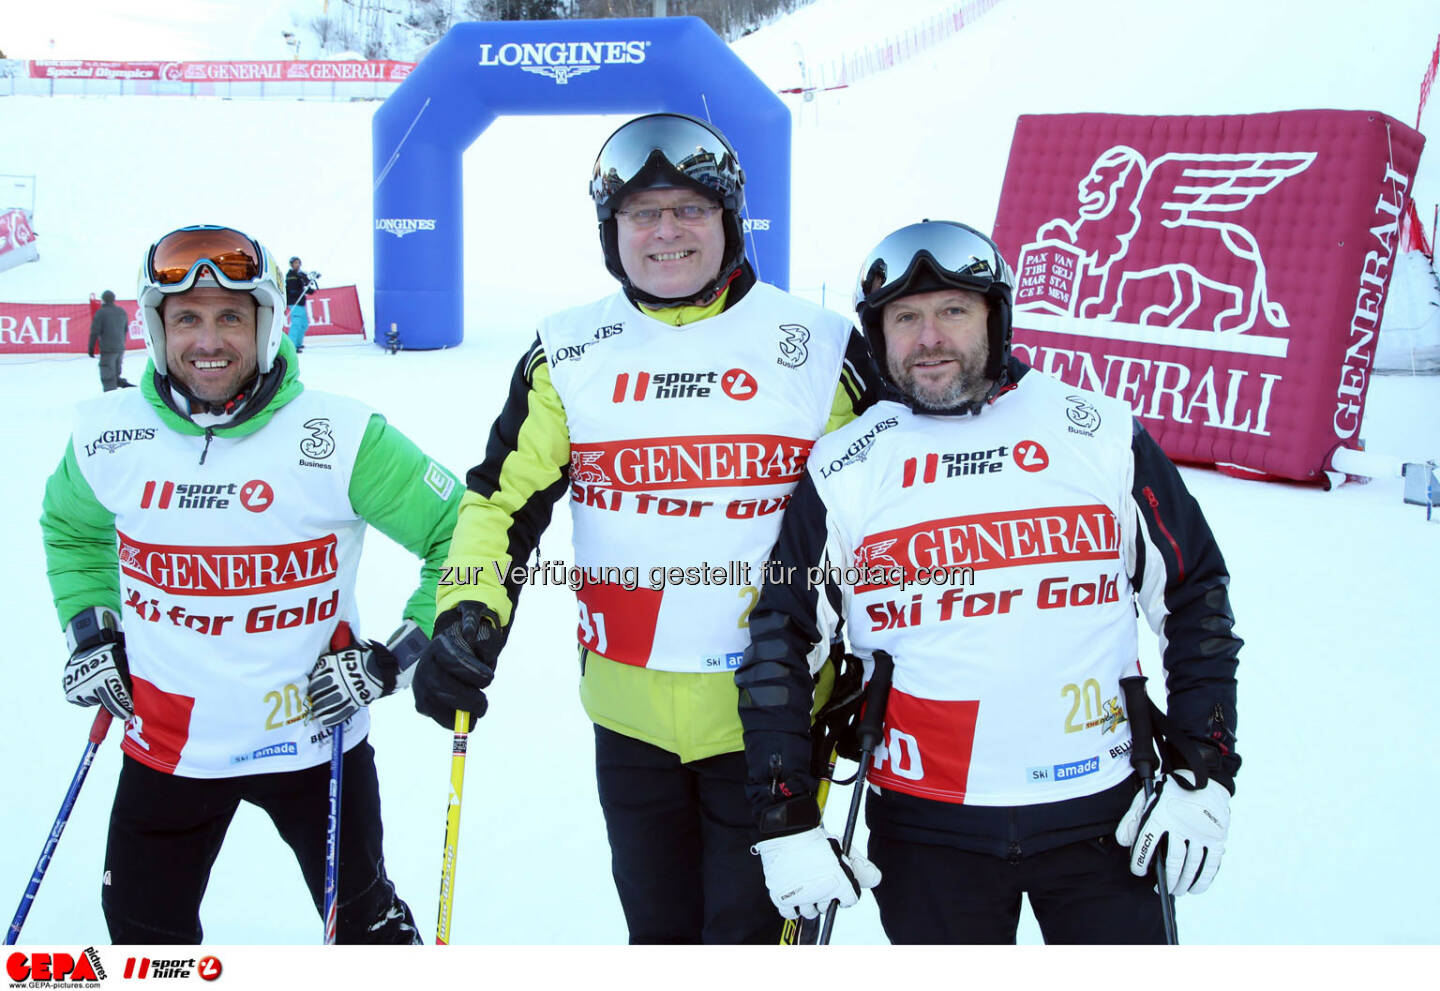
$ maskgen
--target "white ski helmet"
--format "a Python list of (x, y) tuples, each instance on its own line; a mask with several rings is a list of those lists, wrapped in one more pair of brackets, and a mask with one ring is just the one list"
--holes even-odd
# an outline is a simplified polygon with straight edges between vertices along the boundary
[(202, 286), (248, 293), (257, 301), (256, 325), (258, 373), (264, 375), (271, 370), (284, 333), (286, 307), (281, 273), (271, 254), (256, 240), (233, 228), (211, 225), (194, 225), (170, 232), (155, 241), (147, 251), (138, 279), (137, 298), (148, 353), (159, 375), (167, 376), (165, 333), (160, 307), (164, 297)]

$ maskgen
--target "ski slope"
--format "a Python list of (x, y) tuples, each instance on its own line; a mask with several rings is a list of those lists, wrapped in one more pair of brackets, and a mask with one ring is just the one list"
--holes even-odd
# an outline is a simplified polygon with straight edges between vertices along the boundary
[[(1427, 778), (1440, 706), (1433, 620), (1440, 523), (1401, 503), (1398, 480), (1344, 486), (1331, 493), (1183, 470), (1225, 550), (1241, 637), (1239, 750), (1244, 757), (1223, 869), (1209, 893), (1180, 901), (1181, 939), (1202, 944), (1434, 944), (1440, 936), (1440, 865), (1426, 851), (1440, 803)], [(1202, 8), (1128, 0), (1008, 0), (924, 56), (805, 104), (796, 99), (792, 286), (845, 313), (857, 261), (884, 233), (925, 216), (992, 224), (1016, 115), (1053, 112), (1236, 113), (1308, 108), (1373, 109), (1413, 122), (1418, 84), (1440, 26), (1434, 0), (1389, 0), (1367, 6), (1214, 0)], [(324, 274), (324, 284), (356, 282), (370, 305), (370, 105), (151, 98), (0, 99), (0, 130), (28, 139), (0, 147), (0, 172), (36, 173), (40, 261), (0, 274), (0, 299), (72, 302), (107, 287), (129, 297), (143, 247), (159, 233), (193, 221), (234, 224)], [(619, 118), (503, 118), (479, 139), (466, 158), (466, 343), (456, 351), (388, 355), (369, 344), (315, 339), (301, 359), (307, 385), (366, 397), (435, 458), (462, 472), (479, 458), (510, 373), (541, 314), (609, 292), (584, 183), (594, 155)], [(561, 587), (527, 589), (483, 719), (471, 739), (452, 941), (463, 944), (612, 944), (626, 941), (592, 771), (592, 731), (578, 703), (572, 595)], [(95, 364), (83, 358), (0, 360), (7, 485), (0, 486), (5, 691), (1, 692), (0, 897), (19, 897), (82, 748), (91, 714), (66, 705), (59, 684), (65, 645), (47, 592), (37, 519), (44, 482), (63, 451), (72, 403), (97, 391)], [(432, 939), (449, 768), (449, 735), (398, 698), (379, 702), (373, 714), (391, 876)], [(291, 856), (261, 813), (243, 806), (221, 854), (202, 914), (208, 940), (221, 944), (314, 943), (321, 931)], [(107, 941), (98, 898), (107, 811), (120, 758), (113, 737), (97, 760), (25, 929), (26, 943), (82, 945)], [(868, 0), (823, 0), (737, 43), (735, 48), (775, 88), (798, 85), (798, 60), (837, 57), (885, 35)], [(1413, 459), (1440, 456), (1440, 378), (1385, 376), (1373, 380), (1363, 432), (1371, 450)], [(392, 629), (417, 568), (405, 552), (372, 534), (358, 586), (369, 637)], [(885, 943), (871, 898), (837, 922), (836, 944)], [(170, 57), (143, 29), (127, 35), (118, 21), (100, 58)], [(570, 523), (562, 507), (540, 544), (542, 559), (568, 559)], [(939, 0), (887, 0), (886, 12), (899, 26), (950, 6)], [(1416, 180), (1424, 216), (1440, 188), (1432, 147)], [(1161, 675), (1152, 637), (1142, 630), (1147, 674)], [(842, 791), (826, 819), (838, 834), (848, 797)], [(1040, 940), (1027, 912), (1020, 939)]]

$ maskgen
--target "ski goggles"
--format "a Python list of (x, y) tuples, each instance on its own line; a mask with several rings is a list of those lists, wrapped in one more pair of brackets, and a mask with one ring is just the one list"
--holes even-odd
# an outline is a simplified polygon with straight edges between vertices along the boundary
[(268, 277), (265, 252), (252, 238), (232, 228), (211, 226), (195, 226), (179, 229), (163, 236), (152, 245), (147, 257), (145, 275), (153, 286), (166, 293), (185, 291), (192, 287), (203, 271), (208, 270), (218, 284), (227, 289), (248, 290)]
[(608, 139), (596, 160), (589, 192), (598, 206), (609, 206), (614, 196), (631, 183), (641, 179), (641, 188), (649, 187), (645, 180), (663, 178), (667, 172), (676, 173), (724, 198), (737, 197), (744, 184), (744, 176), (734, 150), (723, 137), (697, 119), (671, 114), (657, 114), (639, 118), (624, 125)]
[(855, 290), (854, 303), (856, 309), (880, 306), (903, 292), (915, 276), (918, 263), (924, 259), (948, 284), (984, 293), (998, 284), (1013, 293), (1015, 276), (993, 241), (966, 225), (945, 221), (924, 221), (900, 229), (885, 237), (869, 254), (861, 266)]

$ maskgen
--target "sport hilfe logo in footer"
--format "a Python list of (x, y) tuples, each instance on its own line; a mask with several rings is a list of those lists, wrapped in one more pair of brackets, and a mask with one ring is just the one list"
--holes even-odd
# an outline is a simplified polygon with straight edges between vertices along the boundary
[(88, 947), (77, 954), (62, 952), (13, 952), (7, 957), (6, 971), (10, 988), (47, 987), (56, 985), (96, 987), (107, 976), (95, 947)]
[(209, 955), (198, 958), (153, 959), (144, 957), (128, 957), (123, 974), (125, 979), (185, 979), (194, 976), (211, 982), (221, 975), (223, 968), (218, 957)]

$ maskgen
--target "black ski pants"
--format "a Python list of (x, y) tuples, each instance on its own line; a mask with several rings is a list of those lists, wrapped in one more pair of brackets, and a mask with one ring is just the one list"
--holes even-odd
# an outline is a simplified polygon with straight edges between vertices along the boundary
[[(265, 810), (296, 857), (318, 912), (322, 911), (328, 823), (329, 763), (299, 771), (209, 779), (163, 774), (127, 756), (123, 760), (110, 821), (101, 901), (113, 944), (161, 944), (200, 943), (204, 937), (198, 913), (216, 857), (241, 800)], [(384, 870), (378, 781), (372, 746), (364, 739), (345, 754), (342, 781), (337, 937), (339, 943), (411, 943), (420, 941), (409, 908), (397, 895)], [(316, 943), (322, 930), (317, 923)]]
[(1012, 859), (871, 834), (867, 854), (884, 875), (874, 892), (886, 935), (894, 944), (1014, 944), (1023, 893), (1027, 895), (1047, 944), (1163, 944), (1163, 922), (1153, 877), (1139, 878), (1129, 872), (1129, 852), (1107, 835)]
[(596, 725), (597, 784), (612, 853), (612, 871), (633, 944), (778, 944), (782, 921), (769, 898), (760, 858), (749, 851), (758, 837), (745, 793), (746, 767), (743, 752), (729, 753), (683, 764), (676, 754)]

